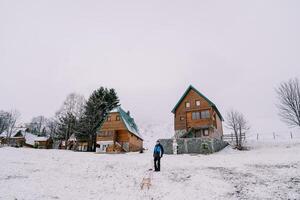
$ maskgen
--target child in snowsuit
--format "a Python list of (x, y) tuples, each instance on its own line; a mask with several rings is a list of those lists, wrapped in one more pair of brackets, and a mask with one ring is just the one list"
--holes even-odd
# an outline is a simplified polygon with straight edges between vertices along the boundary
[(156, 145), (155, 145), (153, 154), (154, 160), (154, 167), (155, 171), (160, 171), (160, 160), (163, 156), (164, 152), (163, 146), (160, 144), (159, 139), (156, 143)]

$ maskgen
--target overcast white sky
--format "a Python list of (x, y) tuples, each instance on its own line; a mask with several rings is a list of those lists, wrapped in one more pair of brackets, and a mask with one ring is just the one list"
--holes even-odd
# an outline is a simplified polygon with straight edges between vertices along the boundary
[(267, 1), (211, 1), (177, 1), (173, 0), (165, 1), (110, 1), (96, 0), (92, 1), (64, 0), (51, 1), (33, 0), (20, 1), (8, 0), (0, 0), (0, 109), (18, 109), (22, 114), (23, 121), (29, 121), (33, 116), (42, 115), (50, 117), (58, 110), (66, 96), (72, 92), (82, 93), (87, 98), (92, 91), (100, 86), (116, 88), (124, 108), (129, 110), (139, 122), (152, 122), (173, 123), (173, 116), (171, 110), (187, 87), (192, 84), (215, 103), (223, 115), (232, 107), (244, 113), (251, 125), (253, 131), (267, 132), (287, 130), (287, 126), (280, 121), (277, 115), (275, 87), (281, 82), (300, 75), (300, 1), (277, 1), (273, 0)]

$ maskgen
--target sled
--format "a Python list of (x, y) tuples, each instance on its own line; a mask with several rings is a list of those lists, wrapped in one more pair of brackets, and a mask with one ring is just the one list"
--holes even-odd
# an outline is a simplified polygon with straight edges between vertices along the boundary
[(141, 184), (140, 185), (142, 191), (145, 187), (146, 188), (149, 190), (151, 186), (151, 181), (152, 177), (153, 169), (149, 169), (145, 176), (142, 180)]

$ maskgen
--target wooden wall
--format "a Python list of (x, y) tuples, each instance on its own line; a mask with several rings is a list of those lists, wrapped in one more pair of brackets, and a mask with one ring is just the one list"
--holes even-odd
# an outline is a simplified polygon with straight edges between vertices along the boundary
[[(209, 129), (209, 134), (208, 138), (219, 138), (223, 135), (223, 131), (222, 122), (220, 118), (217, 114), (215, 110), (211, 107), (207, 101), (196, 92), (192, 89), (191, 89), (185, 97), (177, 108), (175, 112), (174, 121), (175, 130), (183, 130), (188, 131), (189, 128), (203, 126), (216, 127), (216, 129), (212, 128)], [(208, 110), (210, 114), (210, 118), (206, 119), (192, 119), (192, 113), (194, 112), (198, 112), (205, 111)], [(190, 108), (186, 108), (186, 102), (190, 102)], [(195, 102), (199, 100), (200, 102), (200, 106), (197, 106)], [(183, 119), (185, 120), (180, 120), (181, 117), (185, 118)]]
[[(187, 120), (187, 127), (188, 129), (192, 127), (203, 126), (207, 125), (212, 124), (212, 122), (211, 118), (207, 119), (201, 119), (193, 120), (192, 117), (192, 111), (191, 113), (190, 111), (186, 113), (187, 117), (186, 116)], [(205, 111), (201, 109), (201, 110), (198, 111)]]
[(127, 129), (123, 121), (122, 120), (121, 118), (120, 121), (117, 121), (116, 119), (119, 114), (120, 113), (111, 113), (110, 116), (111, 121), (105, 121), (101, 128), (101, 131), (114, 130), (125, 130)]
[(129, 136), (129, 145), (130, 143), (129, 147), (130, 151), (140, 151), (143, 147), (143, 141), (139, 138), (133, 134), (130, 133)]
[(128, 142), (129, 140), (129, 136), (130, 132), (126, 130), (118, 130), (117, 132), (116, 141), (121, 142)]
[(51, 149), (52, 147), (53, 142), (52, 139), (48, 139), (47, 141), (35, 141), (35, 143), (37, 146), (37, 148), (44, 149)]
[[(175, 118), (174, 120), (175, 130), (185, 130), (187, 129), (189, 125), (188, 123), (192, 123), (193, 125), (193, 122), (191, 122), (192, 117), (191, 116), (192, 111), (206, 110), (208, 109), (209, 110), (212, 108), (211, 107), (207, 101), (199, 95), (198, 94), (198, 93), (193, 90), (190, 90), (188, 93), (177, 108), (175, 112)], [(196, 123), (206, 124), (207, 122), (206, 118), (205, 121), (201, 122), (203, 119), (200, 120), (196, 120), (199, 121)], [(190, 102), (190, 108), (186, 108), (185, 105), (186, 102)], [(196, 106), (196, 101), (199, 100), (200, 100), (200, 106)], [(180, 117), (184, 117), (184, 120), (182, 121), (181, 122)]]

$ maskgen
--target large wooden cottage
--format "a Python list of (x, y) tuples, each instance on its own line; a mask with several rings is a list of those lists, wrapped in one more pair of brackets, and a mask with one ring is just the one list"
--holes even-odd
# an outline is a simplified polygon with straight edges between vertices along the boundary
[(131, 117), (129, 112), (125, 112), (121, 107), (117, 107), (110, 112), (97, 134), (96, 142), (97, 144), (97, 152), (110, 152), (108, 153), (117, 152), (121, 152), (140, 151), (143, 147), (143, 140), (140, 134), (137, 126), (133, 118)]
[(209, 138), (222, 139), (223, 133), (223, 129), (222, 124), (223, 118), (216, 105), (196, 89), (192, 86), (189, 86), (172, 111), (174, 115), (175, 135), (176, 138)]

